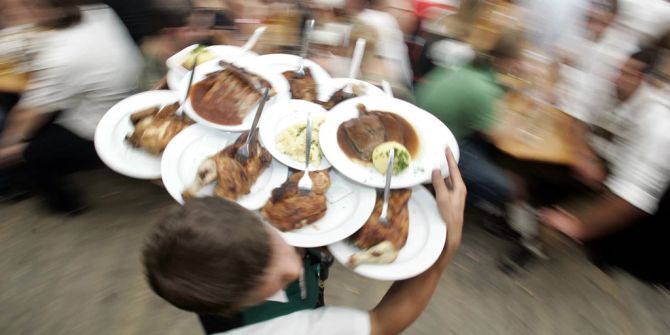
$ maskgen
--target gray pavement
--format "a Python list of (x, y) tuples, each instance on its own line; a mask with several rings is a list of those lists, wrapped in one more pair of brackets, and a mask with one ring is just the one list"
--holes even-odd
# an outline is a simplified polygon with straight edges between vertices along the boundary
[[(0, 334), (58, 335), (64, 334), (201, 334), (196, 317), (170, 306), (152, 293), (144, 282), (139, 256), (142, 239), (159, 212), (174, 202), (161, 187), (147, 182), (132, 180), (103, 169), (77, 174), (76, 185), (84, 190), (92, 206), (85, 214), (72, 218), (52, 214), (43, 209), (38, 197), (11, 205), (0, 205)], [(439, 287), (426, 311), (405, 334), (670, 334), (670, 294), (640, 282), (624, 273), (605, 274), (588, 262), (577, 246), (556, 235), (549, 235), (547, 250), (552, 259), (535, 265), (528, 271), (511, 277), (503, 274), (496, 268), (496, 260), (508, 245), (466, 221), (463, 246), (443, 277)], [(331, 272), (326, 298), (328, 304), (370, 308), (381, 298), (389, 284), (360, 277), (337, 264)]]

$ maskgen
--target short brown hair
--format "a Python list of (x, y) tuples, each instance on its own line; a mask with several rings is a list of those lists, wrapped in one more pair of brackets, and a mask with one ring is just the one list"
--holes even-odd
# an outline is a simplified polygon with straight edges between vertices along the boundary
[(249, 297), (254, 288), (258, 287), (269, 263), (272, 252), (269, 234), (258, 216), (235, 203), (219, 198), (208, 197), (189, 200), (184, 206), (171, 208), (158, 222), (146, 239), (143, 250), (143, 262), (149, 284), (158, 295), (179, 308), (197, 313), (210, 314), (231, 315), (238, 311)]

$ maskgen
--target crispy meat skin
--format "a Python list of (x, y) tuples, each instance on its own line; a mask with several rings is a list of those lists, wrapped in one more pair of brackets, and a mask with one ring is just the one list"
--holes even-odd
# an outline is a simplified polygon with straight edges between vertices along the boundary
[(192, 123), (190, 119), (183, 115), (175, 115), (180, 103), (177, 102), (160, 108), (156, 106), (133, 113), (130, 117), (131, 122), (135, 125), (134, 131), (126, 137), (126, 140), (135, 147), (141, 148), (152, 154), (157, 155), (161, 154), (165, 149), (169, 142), (182, 130)]
[(333, 93), (329, 99), (329, 100), (325, 102), (321, 105), (327, 110), (333, 109), (332, 108), (341, 102), (348, 99), (348, 98), (344, 91), (344, 88), (341, 88)]
[(214, 191), (215, 195), (230, 200), (236, 200), (240, 197), (250, 192), (251, 188), (256, 181), (258, 177), (270, 164), (272, 160), (271, 154), (259, 144), (256, 134), (252, 145), (250, 147), (250, 158), (242, 162), (236, 159), (235, 155), (241, 146), (245, 143), (248, 132), (244, 132), (237, 138), (236, 142), (226, 147), (216, 154), (201, 163), (194, 181), (182, 194), (184, 199), (195, 197), (202, 187), (217, 180), (217, 184)]
[(405, 244), (408, 236), (409, 226), (409, 217), (408, 202), (411, 195), (411, 189), (392, 190), (389, 202), (388, 215), (389, 221), (388, 225), (384, 225), (378, 222), (382, 210), (383, 202), (382, 197), (378, 197), (373, 213), (363, 227), (351, 237), (356, 246), (362, 249), (351, 256), (348, 265), (354, 267), (364, 263), (389, 263), (394, 261), (397, 257), (401, 249)]
[(282, 74), (288, 81), (290, 85), (291, 94), (293, 99), (299, 99), (313, 102), (317, 102), (317, 85), (312, 75), (309, 67), (305, 66), (304, 69), (304, 75), (302, 78), (298, 78), (296, 71), (287, 71)]
[(392, 190), (390, 195), (388, 213), (389, 222), (388, 226), (382, 225), (378, 221), (382, 209), (383, 201), (382, 196), (378, 197), (372, 214), (364, 226), (357, 232), (353, 236), (354, 241), (357, 246), (362, 249), (367, 249), (375, 245), (384, 241), (389, 241), (398, 249), (402, 248), (406, 241), (408, 235), (409, 219), (408, 202), (412, 193), (410, 189), (403, 189), (401, 190)]
[(298, 172), (289, 177), (289, 179), (277, 189), (273, 190), (271, 198), (261, 211), (262, 215), (272, 224), (281, 231), (287, 231), (301, 228), (318, 220), (325, 215), (327, 208), (325, 193), (330, 185), (330, 177), (327, 171), (318, 171), (309, 173), (313, 183), (313, 189), (308, 193), (301, 193), (298, 189), (298, 182), (304, 172)]

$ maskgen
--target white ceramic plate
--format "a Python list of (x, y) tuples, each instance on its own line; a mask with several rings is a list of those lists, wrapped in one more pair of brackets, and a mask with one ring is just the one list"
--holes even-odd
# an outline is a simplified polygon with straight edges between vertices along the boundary
[(458, 145), (450, 130), (431, 114), (405, 101), (385, 96), (365, 96), (349, 99), (339, 104), (328, 112), (326, 119), (320, 130), (320, 142), (323, 153), (329, 161), (339, 172), (355, 181), (371, 187), (383, 188), (385, 184), (385, 176), (369, 165), (364, 165), (349, 158), (342, 150), (337, 141), (337, 130), (342, 123), (359, 115), (356, 106), (360, 103), (364, 104), (369, 111), (381, 111), (394, 113), (402, 117), (415, 128), (420, 144), (418, 152), (407, 169), (392, 179), (391, 188), (395, 189), (412, 187), (430, 181), (432, 170), (439, 167), (444, 176), (448, 176), (448, 167), (444, 153), (447, 146), (451, 148), (457, 161), (459, 157)]
[[(178, 90), (181, 81), (190, 71), (183, 67), (182, 63), (191, 51), (197, 47), (197, 45), (191, 45), (167, 59), (166, 64), (168, 68), (167, 77), (166, 75), (168, 87), (173, 90)], [(215, 45), (206, 47), (206, 50), (214, 54), (217, 61), (223, 59), (227, 61), (232, 61), (243, 57), (246, 59), (256, 57), (256, 53), (248, 51), (241, 56), (241, 48), (236, 46), (224, 45)]]
[[(181, 193), (192, 183), (195, 178), (198, 167), (206, 159), (215, 154), (228, 145), (234, 143), (240, 134), (219, 131), (199, 125), (192, 125), (183, 131), (171, 141), (164, 153), (161, 166), (163, 183), (170, 195), (179, 203), (183, 204)], [(288, 168), (274, 160), (270, 166), (259, 176), (250, 193), (238, 199), (238, 203), (248, 209), (253, 210), (261, 208), (270, 197), (273, 189), (280, 186), (288, 177)], [(216, 181), (201, 190), (198, 196), (212, 196)]]
[(365, 92), (362, 96), (366, 96), (370, 95), (375, 96), (382, 96), (386, 95), (383, 90), (372, 84), (361, 80), (348, 78), (333, 78), (331, 82), (332, 83), (331, 88), (331, 92), (329, 93), (329, 97), (338, 90), (343, 88), (346, 84), (363, 85)]
[(360, 229), (372, 213), (376, 200), (376, 191), (353, 182), (334, 171), (330, 171), (331, 185), (326, 194), (328, 208), (324, 217), (310, 225), (299, 229), (287, 232), (279, 232), (289, 245), (307, 248), (325, 246), (347, 238)]
[(149, 153), (141, 149), (133, 147), (124, 138), (133, 132), (134, 127), (130, 120), (131, 114), (150, 107), (160, 105), (162, 106), (176, 102), (178, 98), (175, 91), (157, 90), (140, 93), (129, 97), (115, 104), (103, 117), (97, 126), (94, 139), (96, 150), (102, 161), (114, 171), (127, 176), (140, 179), (156, 179), (161, 177), (161, 157)]
[[(242, 67), (247, 71), (258, 75), (267, 80), (272, 86), (276, 93), (276, 95), (270, 98), (266, 103), (265, 108), (269, 108), (278, 101), (287, 100), (290, 96), (289, 92), (290, 88), (288, 83), (284, 77), (269, 70), (265, 67), (256, 65), (251, 66), (238, 65), (244, 62), (240, 62), (235, 65)], [(258, 104), (253, 105), (241, 124), (237, 125), (223, 125), (211, 122), (203, 118), (193, 109), (190, 99), (187, 99), (184, 110), (188, 116), (198, 123), (216, 129), (233, 132), (238, 132), (245, 131), (250, 129), (258, 106)], [(217, 61), (211, 61), (196, 67), (193, 85), (205, 78), (206, 74), (221, 70), (222, 68)], [(189, 76), (185, 76), (180, 84), (180, 97), (184, 97), (188, 88), (188, 82)]]
[[(276, 139), (285, 129), (298, 123), (306, 121), (308, 113), (311, 112), (312, 120), (319, 118), (325, 118), (327, 111), (320, 106), (307, 101), (291, 99), (279, 102), (274, 105), (263, 112), (261, 119), (259, 130), (259, 134), (261, 142), (275, 158), (285, 165), (297, 170), (304, 170), (305, 166), (304, 162), (299, 161), (283, 153), (276, 145)], [(323, 155), (319, 166), (310, 165), (309, 171), (323, 170), (332, 166)]]
[[(412, 188), (412, 195), (409, 201), (409, 227), (408, 238), (405, 245), (394, 262), (386, 264), (361, 264), (352, 270), (363, 276), (379, 280), (395, 281), (413, 277), (425, 271), (437, 260), (443, 249), (446, 239), (447, 229), (439, 214), (436, 202), (432, 195), (422, 186)], [(340, 263), (346, 265), (352, 255), (361, 250), (348, 240), (344, 240), (327, 246), (331, 253)]]
[[(292, 70), (294, 71), (298, 69), (300, 57), (298, 56), (287, 54), (269, 54), (265, 55), (259, 56), (252, 61), (255, 64), (267, 66), (280, 75), (286, 71)], [(332, 91), (332, 87), (331, 78), (327, 71), (317, 64), (307, 59), (306, 58), (304, 65), (310, 68), (312, 74), (318, 86), (318, 99), (322, 101), (327, 101)]]

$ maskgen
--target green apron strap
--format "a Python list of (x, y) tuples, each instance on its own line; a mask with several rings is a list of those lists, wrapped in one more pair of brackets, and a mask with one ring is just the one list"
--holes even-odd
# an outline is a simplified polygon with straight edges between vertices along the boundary
[(289, 302), (267, 301), (259, 305), (247, 309), (241, 313), (244, 326), (248, 325), (258, 323), (298, 311), (303, 310), (316, 308), (320, 292), (319, 278), (320, 266), (320, 260), (312, 255), (307, 251), (303, 260), (304, 276), (304, 282), (307, 295), (304, 300), (302, 297), (302, 292), (299, 281), (295, 281), (288, 285), (285, 291)]

